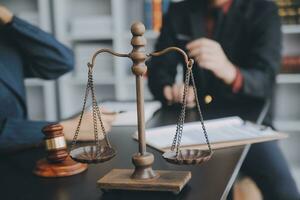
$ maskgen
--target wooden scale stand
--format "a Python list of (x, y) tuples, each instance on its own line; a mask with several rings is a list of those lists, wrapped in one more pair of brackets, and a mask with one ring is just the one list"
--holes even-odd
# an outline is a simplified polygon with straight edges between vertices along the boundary
[[(108, 49), (103, 49), (99, 50), (93, 55), (91, 63), (88, 63), (88, 81), (81, 116), (74, 137), (70, 153), (70, 156), (76, 161), (84, 163), (99, 163), (104, 162), (114, 157), (117, 154), (110, 144), (102, 122), (100, 108), (97, 103), (96, 97), (94, 92), (93, 79), (93, 69), (95, 62), (96, 56), (104, 52), (120, 57), (126, 57), (131, 59), (133, 63), (132, 67), (132, 71), (136, 78), (136, 89), (138, 125), (138, 134), (139, 152), (132, 156), (132, 161), (135, 167), (135, 170), (127, 169), (114, 169), (96, 182), (100, 188), (104, 190), (118, 189), (123, 190), (167, 191), (179, 193), (191, 178), (191, 172), (187, 171), (167, 171), (159, 170), (155, 171), (151, 168), (154, 161), (154, 155), (146, 151), (145, 127), (144, 112), (144, 99), (143, 76), (146, 74), (147, 68), (144, 61), (153, 56), (157, 56), (174, 51), (178, 52), (184, 57), (187, 67), (187, 69), (181, 114), (178, 121), (177, 128), (174, 138), (172, 147), (170, 151), (162, 155), (166, 161), (176, 164), (199, 164), (210, 159), (212, 153), (205, 128), (197, 96), (195, 94), (197, 106), (206, 140), (208, 146), (208, 150), (202, 151), (197, 149), (179, 150), (185, 116), (187, 88), (191, 79), (196, 93), (195, 83), (192, 72), (193, 60), (188, 58), (184, 51), (176, 47), (170, 47), (158, 52), (147, 54), (145, 52), (146, 39), (144, 37), (145, 27), (142, 23), (138, 22), (131, 25), (131, 32), (133, 36), (131, 40), (131, 44), (133, 48), (131, 52), (127, 54), (122, 54), (114, 52)], [(76, 147), (77, 138), (80, 130), (81, 120), (84, 113), (88, 96), (90, 92), (92, 97), (93, 119), (94, 126), (95, 144), (87, 146)], [(98, 122), (99, 120), (102, 133), (99, 139)]]

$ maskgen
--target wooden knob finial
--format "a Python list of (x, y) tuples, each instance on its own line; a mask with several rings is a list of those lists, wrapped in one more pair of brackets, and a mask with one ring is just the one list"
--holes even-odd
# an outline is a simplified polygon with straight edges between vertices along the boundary
[(130, 59), (131, 57), (133, 63), (132, 70), (133, 73), (138, 76), (142, 76), (146, 74), (147, 70), (147, 68), (145, 64), (145, 59), (146, 61), (147, 56), (145, 52), (145, 46), (147, 43), (147, 42), (144, 36), (145, 30), (145, 26), (140, 22), (136, 22), (131, 26), (131, 30), (132, 34), (131, 44), (133, 48), (131, 53), (130, 54)]
[(145, 28), (144, 24), (140, 22), (136, 22), (132, 24), (131, 28), (131, 32), (133, 36), (142, 36), (145, 32), (146, 29)]
[(47, 154), (47, 160), (50, 162), (61, 162), (65, 160), (68, 155), (66, 142), (64, 136), (63, 131), (63, 127), (59, 124), (50, 124), (52, 125), (45, 126), (42, 130), (43, 134), (44, 132), (45, 138), (44, 138)]

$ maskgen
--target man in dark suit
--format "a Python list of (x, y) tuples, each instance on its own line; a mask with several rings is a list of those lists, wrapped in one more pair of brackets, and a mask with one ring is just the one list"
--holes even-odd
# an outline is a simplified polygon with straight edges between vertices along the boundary
[[(31, 25), (15, 16), (6, 8), (0, 5), (0, 150), (14, 148), (21, 146), (25, 146), (41, 142), (43, 137), (41, 131), (42, 127), (50, 123), (45, 121), (32, 121), (27, 119), (26, 96), (25, 92), (24, 79), (29, 78), (55, 79), (67, 72), (72, 70), (74, 62), (72, 51), (60, 43), (51, 35)], [(78, 117), (72, 119), (60, 122), (64, 127), (66, 139), (71, 140), (73, 136), (78, 120)], [(86, 115), (82, 121), (85, 121), (82, 130), (92, 134), (85, 134), (80, 140), (93, 140), (91, 121), (92, 123), (91, 115)], [(103, 116), (104, 125), (108, 130), (113, 119), (111, 116)]]
[[(265, 102), (272, 97), (275, 78), (280, 66), (281, 50), (281, 39), (280, 20), (277, 13), (277, 9), (273, 2), (264, 0), (188, 0), (171, 4), (167, 13), (164, 17), (161, 33), (156, 45), (156, 51), (172, 46), (177, 46), (186, 50), (195, 61), (193, 70), (198, 90), (198, 94), (203, 111), (206, 117), (218, 117), (234, 115), (238, 115), (245, 119), (253, 120), (257, 117)], [(261, 190), (265, 199), (300, 199), (297, 188), (282, 154), (275, 142), (251, 145), (252, 146), (240, 171), (253, 179)], [(175, 84), (176, 66), (184, 60), (176, 52), (160, 57), (155, 57), (150, 60), (148, 72), (150, 89), (156, 99), (169, 104), (181, 102), (183, 85)], [(189, 105), (194, 103), (194, 97), (191, 89), (187, 100)], [(271, 113), (269, 111), (263, 123), (271, 125)]]

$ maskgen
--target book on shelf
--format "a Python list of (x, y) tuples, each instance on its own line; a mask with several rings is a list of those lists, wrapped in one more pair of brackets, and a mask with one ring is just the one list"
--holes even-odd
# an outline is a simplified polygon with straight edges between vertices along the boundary
[(276, 0), (276, 3), (279, 9), (278, 8), (278, 12), (282, 22), (282, 24), (300, 24), (300, 0)]
[(162, 25), (162, 22), (163, 14), (167, 12), (169, 6), (170, 0), (144, 0), (144, 22), (147, 30), (152, 30), (156, 32), (159, 32)]
[(281, 72), (284, 73), (300, 73), (300, 55), (298, 56), (287, 56), (283, 57), (282, 62)]
[(162, 0), (162, 10), (163, 14), (167, 12), (168, 11), (169, 3), (170, 5), (170, 0)]
[(152, 0), (145, 0), (144, 5), (144, 21), (146, 29), (151, 30), (152, 28)]
[(153, 20), (152, 25), (153, 23), (153, 31), (158, 32), (159, 32), (162, 25), (162, 0), (153, 0), (153, 6), (152, 10)]

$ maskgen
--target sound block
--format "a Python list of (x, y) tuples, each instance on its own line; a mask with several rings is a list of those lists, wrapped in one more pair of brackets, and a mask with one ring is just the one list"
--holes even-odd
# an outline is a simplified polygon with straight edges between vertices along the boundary
[(42, 159), (38, 161), (34, 170), (33, 173), (38, 176), (45, 177), (63, 177), (75, 175), (80, 173), (86, 170), (87, 168), (87, 164), (80, 163), (73, 160), (68, 156), (64, 161), (56, 163), (49, 163), (46, 159)]
[(188, 182), (191, 178), (191, 172), (187, 171), (168, 171), (160, 170), (154, 171), (160, 175), (156, 178), (143, 180), (133, 179), (131, 177), (133, 170), (129, 169), (113, 169), (107, 174), (103, 177), (97, 181), (99, 187), (104, 190), (111, 190), (115, 189), (120, 190), (125, 190), (148, 191), (166, 191), (175, 193), (179, 193)]

